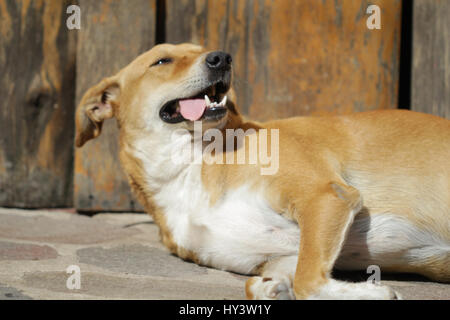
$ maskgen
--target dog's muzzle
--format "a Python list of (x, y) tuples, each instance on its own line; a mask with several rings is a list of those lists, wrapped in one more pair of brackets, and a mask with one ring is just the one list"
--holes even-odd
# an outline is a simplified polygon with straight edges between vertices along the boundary
[(160, 118), (165, 122), (174, 124), (186, 121), (197, 121), (201, 120), (212, 121), (218, 121), (224, 117), (227, 113), (227, 98), (226, 93), (229, 91), (231, 82), (231, 65), (232, 59), (229, 54), (220, 51), (216, 51), (208, 54), (205, 59), (205, 63), (208, 69), (208, 85), (197, 93), (189, 97), (183, 97), (172, 100), (164, 104), (160, 111)]

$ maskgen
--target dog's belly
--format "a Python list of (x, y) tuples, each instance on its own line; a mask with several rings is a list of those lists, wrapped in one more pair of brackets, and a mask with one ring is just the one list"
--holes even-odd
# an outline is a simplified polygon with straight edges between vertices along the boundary
[(178, 226), (172, 230), (180, 232), (174, 235), (177, 242), (195, 253), (202, 264), (216, 268), (246, 274), (250, 274), (255, 267), (272, 257), (278, 256), (297, 255), (300, 235), (298, 224), (285, 218), (270, 208), (264, 199), (259, 195), (249, 191), (245, 186), (227, 194), (219, 203), (212, 207), (203, 209), (189, 216), (188, 221), (185, 221), (183, 226)]

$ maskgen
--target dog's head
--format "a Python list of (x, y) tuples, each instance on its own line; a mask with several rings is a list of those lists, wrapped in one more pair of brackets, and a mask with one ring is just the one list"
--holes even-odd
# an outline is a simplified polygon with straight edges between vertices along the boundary
[(176, 45), (165, 44), (156, 46), (147, 52), (141, 55), (114, 76), (106, 78), (85, 93), (76, 111), (76, 146), (80, 147), (89, 140), (96, 137), (100, 134), (102, 126), (104, 120), (115, 116), (121, 129), (132, 131), (138, 130), (152, 132), (170, 131), (176, 129), (183, 128), (193, 131), (193, 121), (203, 121), (203, 129), (223, 127), (230, 119), (230, 114), (237, 116), (234, 101), (234, 94), (231, 89), (232, 65), (232, 59), (229, 54), (219, 51), (208, 52), (202, 47), (191, 44), (184, 44)]

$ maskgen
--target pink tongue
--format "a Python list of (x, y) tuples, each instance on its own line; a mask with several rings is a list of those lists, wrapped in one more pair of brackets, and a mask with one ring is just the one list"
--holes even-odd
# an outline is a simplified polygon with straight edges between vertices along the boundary
[(179, 102), (181, 115), (186, 119), (193, 121), (195, 121), (201, 118), (206, 108), (206, 103), (204, 99), (187, 99), (185, 100), (180, 100)]

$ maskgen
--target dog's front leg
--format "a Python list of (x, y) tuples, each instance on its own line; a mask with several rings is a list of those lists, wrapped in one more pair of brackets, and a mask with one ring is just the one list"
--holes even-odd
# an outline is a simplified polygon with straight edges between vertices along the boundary
[(314, 191), (314, 195), (308, 202), (295, 205), (297, 212), (295, 213), (301, 232), (299, 254), (293, 284), (294, 293), (297, 299), (397, 299), (395, 292), (389, 288), (368, 283), (348, 283), (331, 279), (330, 275), (331, 271), (344, 243), (346, 235), (355, 216), (360, 210), (362, 206), (362, 199), (358, 190), (350, 186), (339, 183), (330, 183)]
[(359, 192), (351, 187), (335, 183), (331, 183), (315, 190), (314, 195), (309, 201), (300, 203), (293, 203), (293, 217), (297, 219), (301, 232), (299, 255), (273, 258), (259, 268), (259, 275), (249, 279), (246, 284), (246, 294), (248, 299), (290, 299), (325, 298), (325, 295), (320, 295), (321, 290), (331, 283), (336, 283), (329, 276), (346, 236), (347, 231), (355, 216), (362, 206), (362, 202)]
[(296, 299), (292, 288), (292, 284), (295, 272), (298, 257), (296, 256), (286, 256), (273, 258), (262, 265), (259, 269), (259, 276), (255, 276), (247, 280), (246, 285), (246, 293), (247, 299), (254, 300), (291, 300)]

